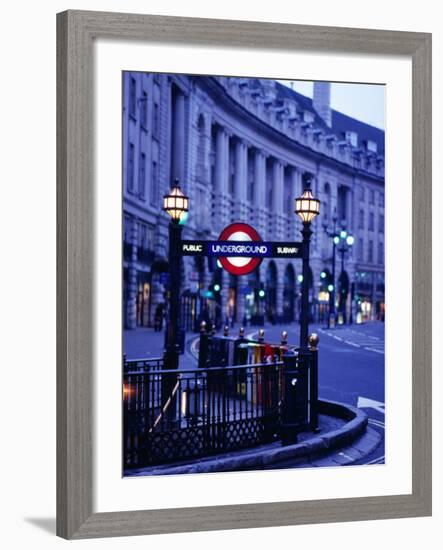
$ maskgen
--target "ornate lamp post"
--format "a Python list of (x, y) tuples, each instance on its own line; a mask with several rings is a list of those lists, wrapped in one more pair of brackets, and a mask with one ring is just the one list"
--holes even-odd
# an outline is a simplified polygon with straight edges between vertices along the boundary
[[(284, 391), (282, 413), (281, 439), (283, 445), (289, 445), (297, 442), (297, 435), (300, 429), (300, 411), (307, 411), (308, 389), (308, 356), (312, 353), (309, 349), (308, 331), (309, 325), (309, 265), (310, 239), (312, 234), (311, 227), (311, 222), (319, 213), (320, 201), (313, 197), (310, 187), (310, 182), (306, 182), (307, 185), (301, 197), (295, 199), (295, 213), (301, 218), (303, 225), (302, 233), (303, 239), (302, 295), (301, 300), (300, 327), (300, 347), (298, 355), (292, 350), (286, 350), (283, 356)], [(315, 388), (311, 387), (311, 391), (315, 393)], [(313, 426), (317, 422), (312, 418)]]
[(169, 225), (169, 251), (168, 255), (169, 267), (169, 305), (166, 344), (164, 359), (165, 368), (173, 370), (178, 368), (179, 347), (178, 342), (178, 335), (180, 327), (180, 289), (181, 283), (180, 279), (181, 237), (182, 228), (180, 221), (183, 214), (188, 211), (188, 205), (189, 201), (188, 197), (184, 195), (179, 185), (179, 181), (175, 180), (174, 185), (168, 194), (163, 197), (163, 210), (167, 212), (171, 218)]
[(327, 222), (322, 226), (325, 232), (332, 240), (332, 284), (328, 285), (329, 297), (329, 306), (328, 327), (329, 329), (335, 327), (336, 323), (335, 297), (336, 279), (336, 246), (339, 242), (339, 238), (336, 233), (336, 228), (337, 216), (334, 214), (332, 218), (333, 225), (332, 230), (328, 228)]
[(312, 220), (319, 214), (320, 208), (320, 201), (312, 196), (312, 192), (309, 186), (311, 182), (307, 182), (307, 186), (301, 197), (295, 199), (295, 212), (300, 218), (303, 224), (302, 234), (303, 238), (303, 248), (302, 273), (303, 277), (302, 284), (302, 297), (301, 308), (300, 331), (300, 348), (304, 350), (308, 349), (309, 344), (308, 340), (309, 320), (309, 279), (310, 241), (312, 233), (311, 226)]

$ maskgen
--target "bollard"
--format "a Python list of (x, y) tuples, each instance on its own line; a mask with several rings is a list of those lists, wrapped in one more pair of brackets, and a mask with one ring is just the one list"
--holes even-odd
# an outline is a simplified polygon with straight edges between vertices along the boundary
[(288, 348), (287, 343), (288, 339), (288, 335), (287, 331), (282, 331), (281, 336), (281, 341), (280, 346), (278, 350), (278, 360), (282, 360), (284, 354), (287, 352)]
[(309, 337), (309, 350), (311, 355), (309, 372), (310, 378), (310, 426), (312, 431), (317, 432), (319, 431), (318, 424), (318, 349), (319, 337), (316, 333), (312, 333)]

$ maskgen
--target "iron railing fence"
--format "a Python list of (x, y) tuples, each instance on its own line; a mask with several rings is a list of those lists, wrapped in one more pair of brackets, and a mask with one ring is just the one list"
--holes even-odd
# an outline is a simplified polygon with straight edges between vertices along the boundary
[(258, 341), (247, 340), (240, 332), (239, 338), (221, 337), (203, 330), (200, 335), (199, 368), (191, 370), (166, 370), (163, 358), (124, 359), (123, 392), (123, 410), (124, 430), (123, 457), (125, 470), (182, 461), (247, 448), (281, 439), (283, 444), (291, 444), (297, 440), (297, 434), (306, 429), (316, 430), (318, 425), (318, 339), (314, 334), (310, 340), (310, 349), (302, 350), (288, 345), (284, 333), (280, 344), (264, 343), (262, 332)]
[(135, 468), (150, 465), (162, 464), (250, 447), (278, 439), (284, 385), (282, 362), (263, 364), (192, 370), (124, 370), (124, 468)]
[(145, 372), (151, 372), (162, 369), (164, 366), (164, 358), (160, 357), (133, 359), (127, 359), (125, 355), (123, 359), (124, 372), (136, 372), (140, 373)]

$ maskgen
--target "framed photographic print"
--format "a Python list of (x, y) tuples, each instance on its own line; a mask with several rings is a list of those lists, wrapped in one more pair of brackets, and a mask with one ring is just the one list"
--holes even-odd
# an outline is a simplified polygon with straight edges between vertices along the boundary
[(431, 36), (426, 34), (92, 12), (70, 11), (58, 15), (58, 474), (57, 530), (65, 538), (161, 533), (429, 515), (431, 511), (431, 247)]

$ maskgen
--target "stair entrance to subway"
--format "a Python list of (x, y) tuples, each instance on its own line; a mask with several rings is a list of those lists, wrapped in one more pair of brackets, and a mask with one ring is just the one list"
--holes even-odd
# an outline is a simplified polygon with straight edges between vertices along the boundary
[[(234, 276), (245, 275), (255, 270), (265, 258), (300, 258), (303, 262), (303, 274), (309, 271), (310, 220), (303, 223), (303, 242), (263, 242), (255, 229), (248, 224), (236, 223), (224, 228), (217, 241), (182, 240), (177, 214), (174, 210), (178, 202), (187, 209), (187, 200), (177, 185), (165, 199), (165, 208), (173, 219), (169, 228), (169, 309), (164, 356), (154, 359), (124, 360), (123, 412), (124, 424), (124, 469), (128, 470), (177, 462), (239, 450), (278, 441), (285, 445), (295, 443), (300, 432), (307, 429), (316, 430), (318, 423), (318, 375), (317, 336), (308, 339), (308, 287), (305, 283), (302, 301), (300, 347), (289, 346), (284, 332), (280, 343), (266, 342), (263, 329), (256, 340), (245, 338), (243, 326), (236, 336), (231, 336), (226, 325), (222, 335), (202, 320), (198, 342), (198, 367), (193, 369), (179, 368), (180, 305), (180, 260), (183, 255), (215, 257), (227, 272)], [(318, 212), (318, 202), (308, 189), (300, 200), (300, 209)]]
[(124, 422), (125, 442), (124, 461), (126, 469), (139, 468), (150, 465), (158, 465), (234, 451), (280, 440), (285, 443), (295, 443), (299, 431), (317, 428), (318, 409), (317, 386), (317, 349), (313, 347), (303, 353), (287, 344), (285, 332), (279, 344), (266, 342), (262, 330), (257, 341), (245, 338), (242, 329), (236, 337), (230, 336), (226, 326), (222, 337), (207, 330), (203, 321), (198, 343), (199, 353), (198, 369), (187, 370), (183, 369), (173, 370), (164, 369), (163, 359), (125, 361), (124, 377)]

